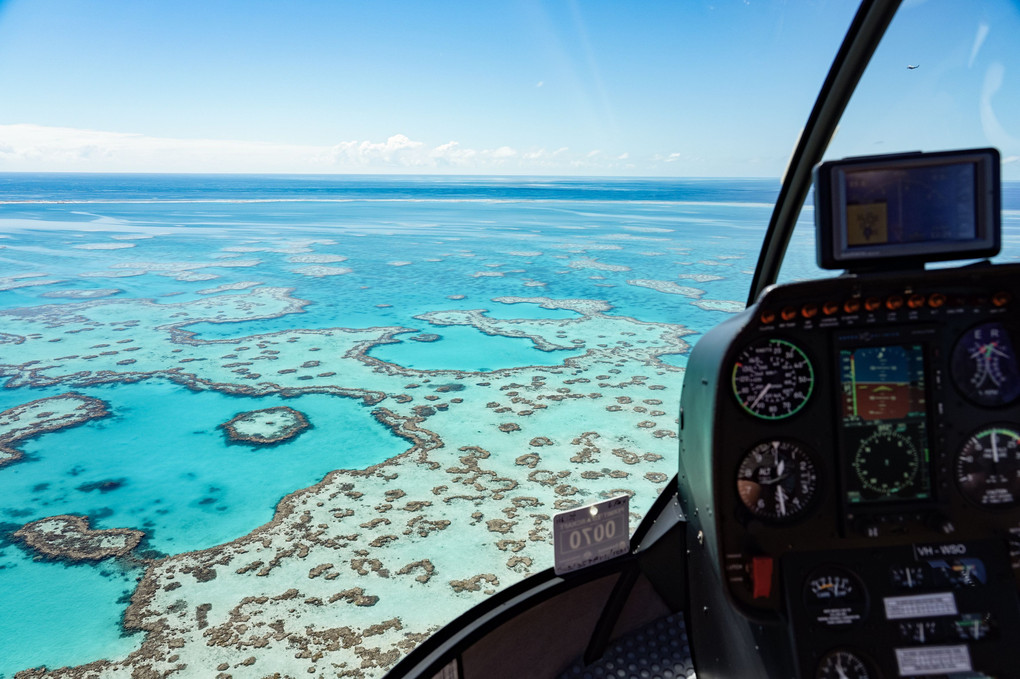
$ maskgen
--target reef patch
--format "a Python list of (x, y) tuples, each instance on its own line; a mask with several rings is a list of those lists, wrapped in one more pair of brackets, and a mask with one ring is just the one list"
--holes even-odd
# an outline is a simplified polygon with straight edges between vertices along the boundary
[(140, 542), (145, 535), (142, 531), (127, 529), (91, 529), (87, 518), (73, 515), (61, 515), (46, 518), (27, 524), (17, 531), (13, 533), (13, 537), (44, 556), (72, 561), (95, 561), (113, 557), (123, 556), (133, 550)]
[(98, 399), (71, 392), (59, 395), (35, 400), (0, 412), (0, 468), (22, 458), (22, 453), (14, 447), (21, 441), (40, 434), (81, 424), (90, 420), (107, 416), (109, 413), (104, 402)]
[(286, 406), (279, 406), (271, 408), (252, 411), (239, 414), (221, 426), (231, 442), (259, 445), (275, 445), (294, 438), (311, 426), (303, 413)]

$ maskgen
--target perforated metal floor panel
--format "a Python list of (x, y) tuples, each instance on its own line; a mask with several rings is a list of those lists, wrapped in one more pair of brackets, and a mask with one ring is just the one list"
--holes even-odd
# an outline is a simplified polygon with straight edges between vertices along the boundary
[(657, 620), (643, 628), (612, 643), (601, 659), (587, 666), (579, 659), (560, 675), (560, 679), (694, 679), (695, 675), (683, 614), (677, 613)]

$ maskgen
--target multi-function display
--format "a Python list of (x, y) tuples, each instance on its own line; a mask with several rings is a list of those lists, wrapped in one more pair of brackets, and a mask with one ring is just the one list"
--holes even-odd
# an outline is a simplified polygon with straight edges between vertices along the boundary
[(928, 499), (931, 495), (930, 464), (927, 425), (924, 346), (919, 344), (849, 347), (840, 349), (841, 411), (845, 500), (851, 504)]
[(833, 269), (899, 269), (938, 260), (993, 256), (1000, 248), (999, 155), (995, 149), (969, 149), (951, 152), (903, 154), (825, 162), (815, 169), (815, 210), (819, 267)]

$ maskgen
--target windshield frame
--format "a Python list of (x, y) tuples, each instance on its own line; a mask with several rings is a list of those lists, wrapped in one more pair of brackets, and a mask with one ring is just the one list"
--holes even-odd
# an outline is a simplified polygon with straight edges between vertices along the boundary
[(843, 113), (865, 70), (903, 0), (863, 0), (843, 40), (791, 156), (765, 236), (747, 298), (747, 306), (752, 305), (769, 285), (775, 283), (795, 226), (811, 187), (813, 167), (820, 162), (836, 130)]

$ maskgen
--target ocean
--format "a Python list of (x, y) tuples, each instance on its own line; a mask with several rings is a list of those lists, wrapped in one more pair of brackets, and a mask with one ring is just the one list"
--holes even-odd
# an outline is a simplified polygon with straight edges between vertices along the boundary
[[(622, 493), (631, 494), (632, 528), (676, 470), (676, 409), (686, 354), (699, 335), (742, 309), (778, 185), (778, 180), (721, 180), (462, 177), (0, 174), (0, 436), (0, 679), (31, 667), (57, 668), (95, 662), (99, 676), (161, 660), (163, 668), (184, 664), (181, 676), (205, 676), (225, 662), (235, 677), (348, 671), (375, 677), (423, 636), (500, 588), (552, 564), (547, 525), (551, 513)], [(786, 279), (815, 276), (811, 215), (807, 208), (791, 245)], [(1007, 260), (1020, 254), (1020, 187), (1010, 185), (1004, 203)], [(246, 605), (269, 619), (283, 594), (299, 590), (302, 602), (271, 623), (237, 623)], [(346, 629), (360, 641), (318, 648), (321, 629)], [(56, 552), (46, 552), (25, 535), (61, 535)]]

